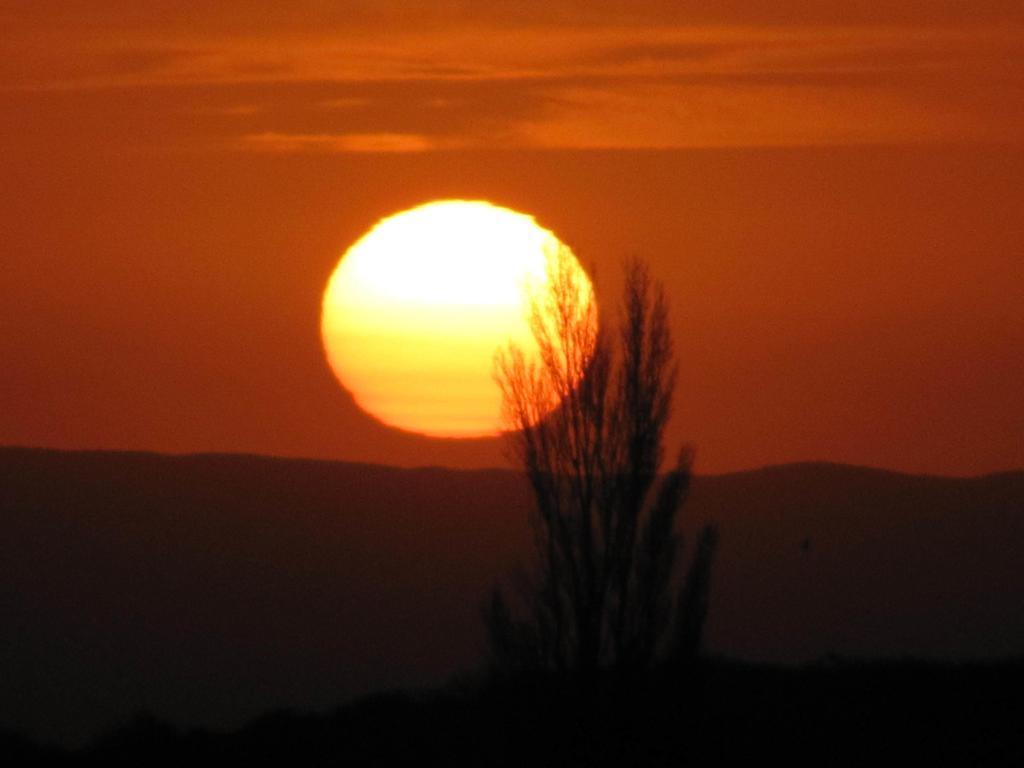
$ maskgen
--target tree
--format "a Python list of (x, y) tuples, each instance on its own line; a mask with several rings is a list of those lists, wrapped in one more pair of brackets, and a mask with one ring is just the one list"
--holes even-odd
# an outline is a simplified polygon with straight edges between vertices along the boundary
[(645, 264), (635, 260), (626, 264), (620, 326), (617, 336), (598, 322), (597, 305), (571, 254), (563, 250), (549, 257), (547, 287), (533, 298), (529, 325), (540, 352), (535, 363), (513, 344), (495, 356), (495, 377), (501, 389), (510, 450), (528, 479), (534, 502), (535, 563), (531, 572), (520, 574), (519, 605), (515, 607), (500, 589), (495, 589), (484, 610), (493, 660), (501, 668), (585, 672), (601, 669), (639, 670), (664, 661), (681, 661), (697, 652), (707, 607), (708, 579), (716, 532), (704, 529), (689, 574), (681, 586), (675, 575), (680, 542), (674, 522), (690, 488), (692, 453), (681, 449), (670, 471), (661, 474), (664, 430), (669, 417), (676, 370), (664, 290), (653, 284)]

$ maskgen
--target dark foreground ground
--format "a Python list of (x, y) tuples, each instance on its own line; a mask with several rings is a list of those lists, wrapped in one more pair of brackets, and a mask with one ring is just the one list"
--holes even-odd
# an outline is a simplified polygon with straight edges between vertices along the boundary
[(66, 762), (102, 758), (150, 764), (178, 764), (195, 759), (300, 761), (304, 763), (440, 765), (716, 765), (744, 761), (781, 760), (784, 765), (864, 765), (877, 760), (954, 765), (1024, 765), (1024, 662), (977, 665), (930, 665), (907, 662), (859, 664), (839, 661), (800, 668), (768, 667), (713, 661), (687, 672), (623, 684), (600, 680), (585, 687), (535, 679), (498, 683), (460, 682), (442, 690), (370, 696), (326, 714), (271, 713), (234, 732), (179, 731), (144, 715), (77, 752), (49, 749), (12, 734), (0, 734), (0, 745), (7, 758), (45, 758)]

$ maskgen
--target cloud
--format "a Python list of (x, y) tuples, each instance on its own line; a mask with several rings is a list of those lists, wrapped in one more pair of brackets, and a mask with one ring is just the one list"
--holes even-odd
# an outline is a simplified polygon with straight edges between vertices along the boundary
[(8, 55), (1, 81), (5, 87), (83, 88), (259, 82), (315, 82), (464, 81), (588, 77), (671, 77), (681, 75), (765, 74), (794, 72), (895, 71), (983, 71), (1007, 63), (1020, 75), (1024, 27), (921, 28), (827, 27), (760, 28), (739, 26), (532, 28), (511, 31), (501, 27), (454, 27), (441, 31), (396, 31), (383, 38), (350, 31), (328, 34), (318, 30), (302, 36), (173, 36), (148, 34), (134, 39), (83, 36), (52, 45), (13, 40), (0, 45)]
[(624, 88), (572, 88), (559, 92), (556, 106), (544, 119), (521, 126), (523, 144), (553, 148), (620, 149), (657, 149), (691, 147), (800, 146), (839, 144), (942, 142), (966, 138), (989, 139), (987, 122), (964, 111), (944, 114), (937, 120), (938, 111), (930, 105), (898, 95), (882, 87), (837, 88), (803, 85), (680, 85), (648, 84)]
[(291, 134), (269, 132), (260, 134), (242, 136), (243, 148), (261, 151), (292, 153), (300, 152), (359, 153), (404, 153), (421, 152), (436, 148), (434, 143), (426, 137), (414, 134), (379, 133), (359, 134)]
[[(78, 92), (106, 105), (107, 131), (116, 137), (119, 120), (136, 120), (134, 137), (158, 141), (172, 126), (185, 132), (174, 144), (194, 141), (212, 147), (229, 144), (261, 151), (388, 152), (479, 146), (660, 148), (665, 147), (944, 141), (1015, 140), (1024, 102), (1024, 38), (1020, 27), (834, 26), (645, 25), (607, 22), (582, 26), (543, 24), (510, 28), (479, 22), (415, 29), (406, 24), (387, 35), (368, 34), (360, 26), (295, 29), (286, 25), (276, 37), (261, 30), (195, 33), (147, 28), (134, 36), (113, 38), (108, 28), (91, 28), (55, 47), (15, 36), (0, 45), (0, 92)], [(191, 125), (178, 117), (183, 111), (204, 117)], [(131, 96), (121, 102), (102, 96), (114, 91)], [(153, 111), (141, 129), (140, 104)]]

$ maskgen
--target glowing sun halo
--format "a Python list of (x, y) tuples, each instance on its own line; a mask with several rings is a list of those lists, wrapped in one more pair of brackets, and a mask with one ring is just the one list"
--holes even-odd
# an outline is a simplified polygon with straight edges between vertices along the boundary
[[(429, 203), (382, 219), (344, 254), (328, 283), (323, 297), (321, 331), (327, 359), (334, 373), (362, 408), (390, 426), (434, 436), (475, 437), (497, 434), (501, 428), (501, 397), (492, 375), (494, 353), (512, 340), (530, 355), (537, 352), (528, 328), (529, 301), (526, 288), (545, 285), (547, 256), (564, 247), (553, 233), (539, 226), (532, 217), (482, 201), (447, 200)], [(592, 290), (583, 270), (572, 258), (588, 290)]]

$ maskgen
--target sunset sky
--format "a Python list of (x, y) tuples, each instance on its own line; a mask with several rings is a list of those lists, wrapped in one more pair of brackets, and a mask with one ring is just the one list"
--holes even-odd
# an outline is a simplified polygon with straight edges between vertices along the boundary
[(437, 198), (483, 199), (537, 216), (593, 270), (599, 298), (616, 300), (621, 259), (641, 255), (668, 290), (681, 369), (671, 443), (696, 446), (698, 472), (721, 472), (795, 460), (825, 460), (928, 473), (970, 474), (1024, 467), (1024, 6), (1018, 1), (783, 2), (550, 0), (546, 2), (226, 2), (199, 4), (92, 1), (0, 3), (0, 444), (186, 452), (237, 451), (412, 465), (503, 466), (501, 440), (434, 440), (390, 429), (360, 411), (332, 374), (321, 348), (319, 315), (324, 288), (342, 253), (381, 217)]

